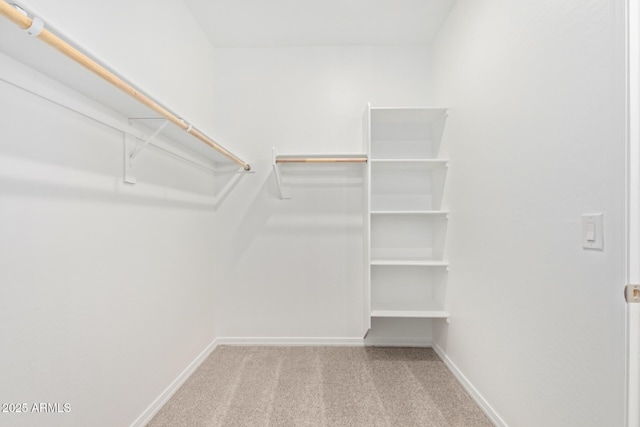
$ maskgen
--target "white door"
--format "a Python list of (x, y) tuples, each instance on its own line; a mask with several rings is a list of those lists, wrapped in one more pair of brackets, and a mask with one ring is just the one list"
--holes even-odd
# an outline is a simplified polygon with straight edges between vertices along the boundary
[[(628, 13), (628, 82), (629, 98), (628, 111), (629, 137), (628, 212), (628, 275), (629, 283), (640, 284), (640, 0), (629, 0)], [(628, 304), (628, 427), (640, 427), (640, 304)]]

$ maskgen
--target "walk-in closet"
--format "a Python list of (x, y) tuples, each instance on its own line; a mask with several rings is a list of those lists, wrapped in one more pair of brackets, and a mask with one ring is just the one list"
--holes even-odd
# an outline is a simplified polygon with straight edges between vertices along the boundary
[(640, 265), (639, 8), (637, 0), (323, 0), (132, 0), (128, 2), (0, 0), (0, 426), (380, 426), (639, 427), (640, 419)]

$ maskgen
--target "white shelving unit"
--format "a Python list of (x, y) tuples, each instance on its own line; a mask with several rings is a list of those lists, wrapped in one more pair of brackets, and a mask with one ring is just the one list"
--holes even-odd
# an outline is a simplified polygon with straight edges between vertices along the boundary
[(371, 318), (445, 318), (449, 317), (445, 303), (448, 263), (444, 258), (444, 247), (449, 211), (442, 207), (444, 186), (449, 160), (439, 156), (441, 139), (447, 115), (446, 108), (384, 108), (367, 106), (364, 117), (364, 145), (369, 157), (365, 186), (367, 207), (364, 220), (366, 233), (365, 244), (365, 277), (366, 325), (371, 326)]

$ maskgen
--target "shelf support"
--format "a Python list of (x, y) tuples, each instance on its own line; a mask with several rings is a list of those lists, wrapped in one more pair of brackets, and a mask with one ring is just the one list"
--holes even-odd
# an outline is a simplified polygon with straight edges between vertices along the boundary
[(123, 160), (124, 182), (128, 184), (136, 184), (137, 180), (133, 170), (133, 165), (131, 161), (131, 154), (135, 149), (137, 144), (136, 137), (129, 133), (124, 133), (123, 144)]
[(135, 162), (136, 157), (161, 133), (164, 128), (168, 125), (169, 121), (161, 118), (162, 122), (156, 130), (140, 144), (137, 142), (137, 138), (133, 135), (129, 133), (124, 133), (123, 159), (124, 163), (124, 182), (130, 184), (136, 184), (137, 181), (134, 170)]
[(272, 149), (272, 165), (276, 182), (280, 196), (280, 199), (284, 200), (285, 199), (291, 199), (291, 195), (287, 189), (283, 187), (282, 180), (280, 172), (278, 165), (277, 156), (277, 152), (275, 146)]
[(161, 119), (162, 121), (159, 127), (141, 144), (136, 147), (129, 157), (131, 165), (133, 165), (136, 157), (160, 134), (169, 123), (169, 121), (165, 119)]
[(215, 196), (214, 201), (214, 205), (219, 205), (231, 192), (243, 177), (250, 173), (254, 173), (254, 170), (248, 171), (241, 167), (234, 174), (234, 175)]

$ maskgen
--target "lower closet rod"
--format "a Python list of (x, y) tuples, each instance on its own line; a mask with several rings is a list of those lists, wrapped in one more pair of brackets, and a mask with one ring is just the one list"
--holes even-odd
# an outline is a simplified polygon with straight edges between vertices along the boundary
[(36, 17), (32, 19), (27, 16), (4, 0), (0, 0), (0, 15), (4, 16), (32, 35), (37, 37), (68, 57), (81, 65), (165, 118), (169, 121), (240, 165), (244, 170), (249, 171), (251, 166), (239, 158), (185, 121), (166, 109), (114, 74), (46, 29), (42, 21)]

